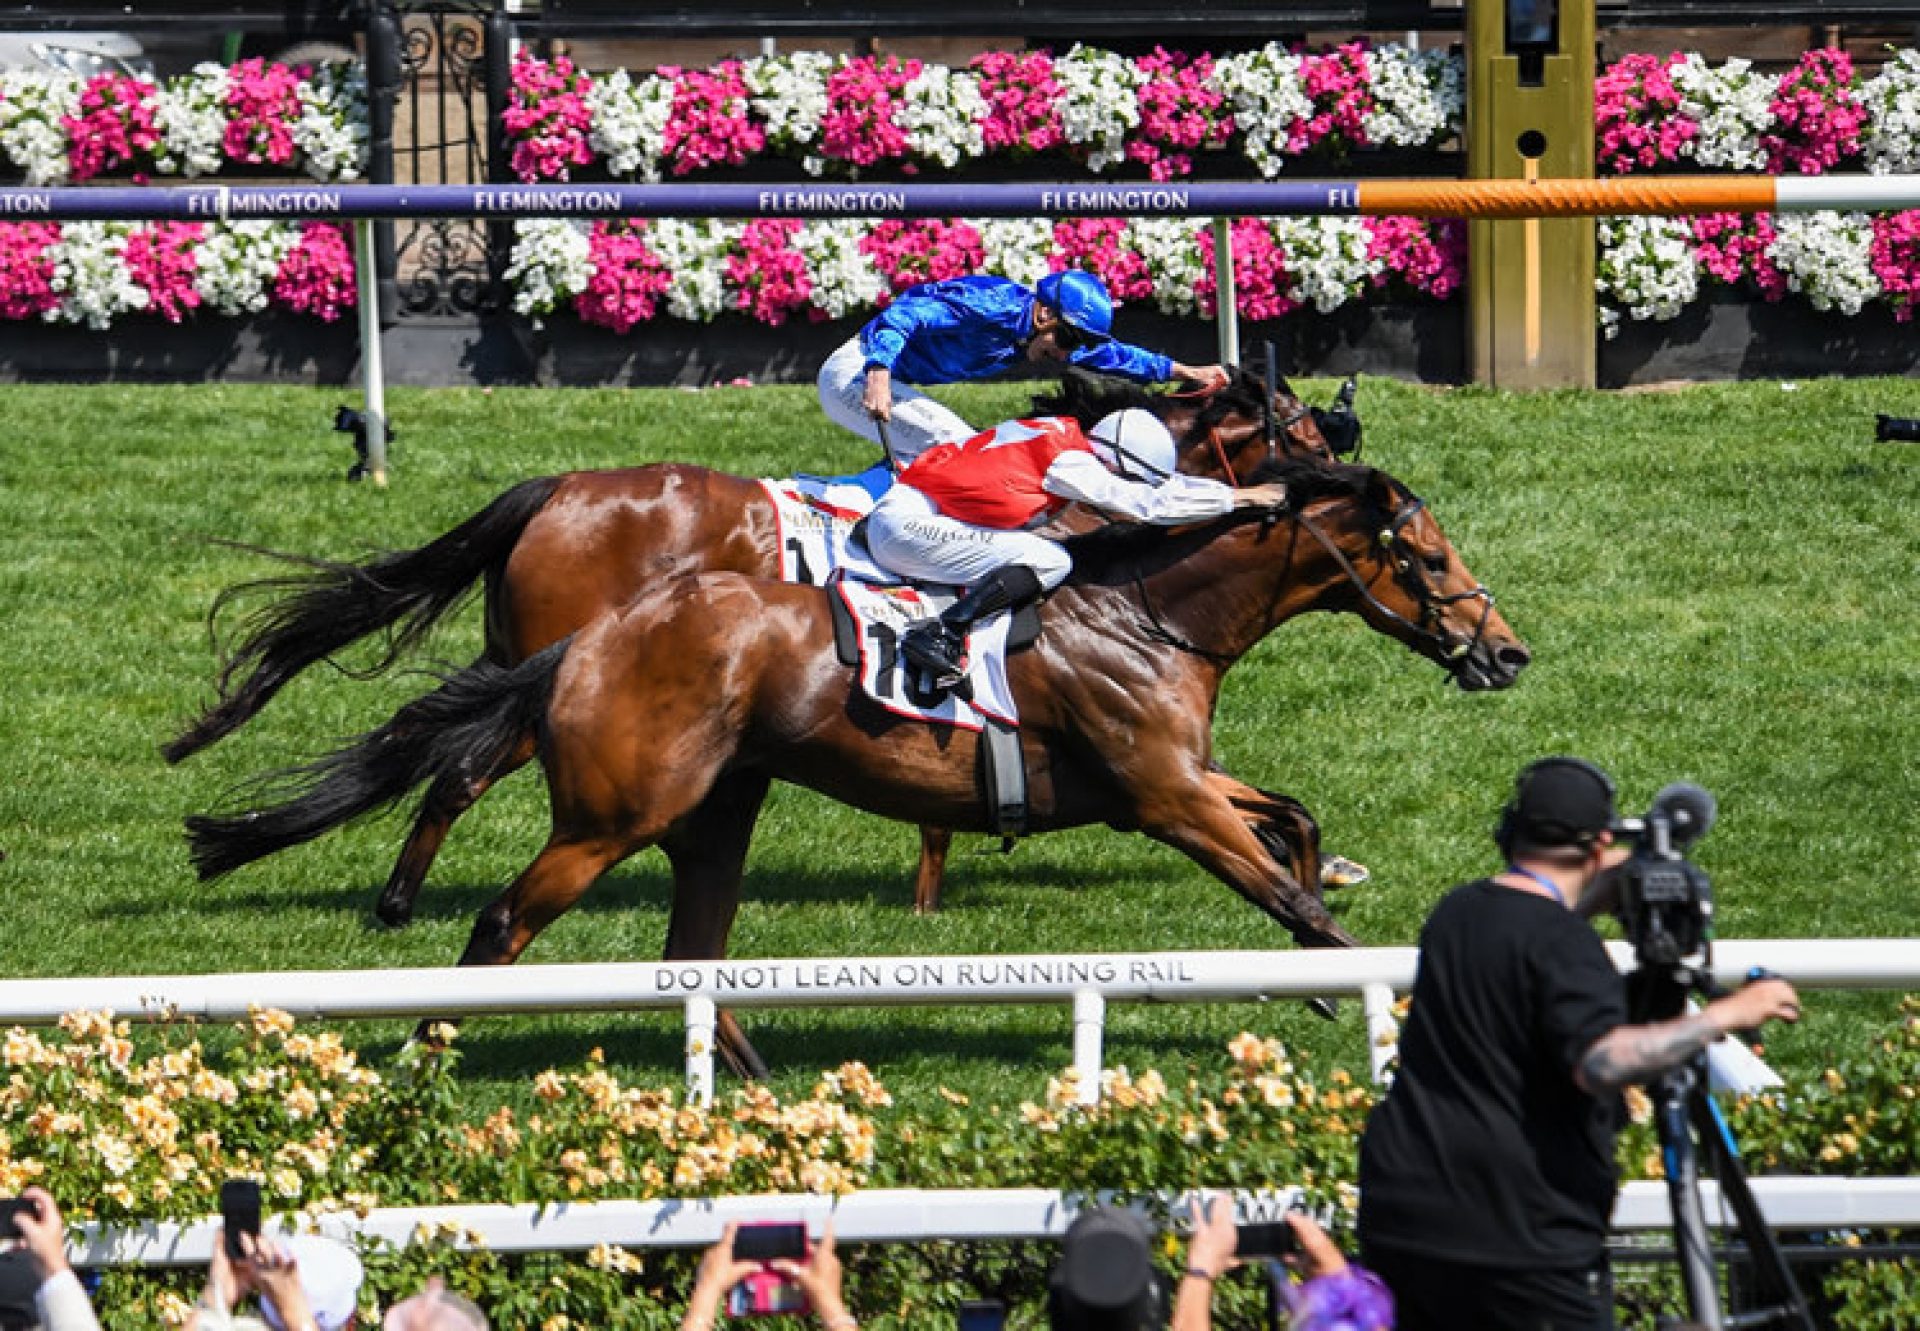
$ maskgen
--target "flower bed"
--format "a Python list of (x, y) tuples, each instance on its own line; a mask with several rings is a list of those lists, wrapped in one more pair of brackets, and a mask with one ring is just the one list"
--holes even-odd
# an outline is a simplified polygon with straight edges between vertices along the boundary
[[(1355, 1146), (1375, 1093), (1340, 1069), (1318, 1076), (1295, 1065), (1278, 1042), (1246, 1034), (1174, 1075), (1108, 1069), (1097, 1106), (1078, 1106), (1071, 1075), (1051, 1079), (1036, 1099), (1014, 1106), (976, 1105), (948, 1088), (933, 1103), (903, 1106), (859, 1063), (823, 1075), (808, 1095), (783, 1102), (762, 1085), (735, 1086), (705, 1110), (685, 1104), (676, 1090), (625, 1085), (599, 1061), (533, 1078), (530, 1111), (463, 1103), (454, 1079), (458, 1056), (410, 1047), (389, 1068), (373, 1069), (331, 1032), (298, 1030), (286, 1014), (260, 1010), (229, 1041), (187, 1025), (136, 1029), (105, 1014), (72, 1014), (53, 1039), (14, 1029), (4, 1041), (7, 1084), (0, 1091), (0, 1194), (46, 1185), (75, 1219), (123, 1223), (213, 1215), (220, 1181), (235, 1173), (261, 1178), (272, 1211), (327, 1212), (408, 1205), (721, 1196), (774, 1192), (841, 1194), (867, 1188), (1065, 1187), (1138, 1196), (1203, 1187), (1303, 1186), (1344, 1227), (1354, 1208)], [(1909, 998), (1899, 1023), (1872, 1049), (1787, 1092), (1791, 1114), (1770, 1098), (1741, 1101), (1730, 1113), (1747, 1159), (1789, 1173), (1912, 1174), (1920, 1170), (1920, 1002)], [(430, 1270), (482, 1303), (501, 1326), (673, 1326), (688, 1284), (689, 1259), (603, 1247), (581, 1257), (504, 1259), (423, 1234), (403, 1252), (370, 1251), (368, 1303), (411, 1291)], [(984, 1283), (1017, 1301), (1041, 1298), (1046, 1246), (953, 1244), (849, 1249), (850, 1289), (866, 1320), (881, 1326), (921, 1325)], [(112, 1272), (98, 1299), (114, 1327), (178, 1326), (185, 1319), (198, 1275)], [(1637, 1126), (1622, 1137), (1621, 1160), (1628, 1177), (1658, 1177), (1658, 1154), (1640, 1097)], [(1838, 1277), (1869, 1288), (1914, 1278), (1897, 1266)], [(1228, 1292), (1252, 1313), (1256, 1290)]]

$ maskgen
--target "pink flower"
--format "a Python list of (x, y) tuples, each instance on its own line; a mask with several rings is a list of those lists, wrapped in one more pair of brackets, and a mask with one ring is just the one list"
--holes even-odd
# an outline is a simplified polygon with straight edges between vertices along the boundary
[(1194, 57), (1156, 47), (1154, 53), (1138, 62), (1141, 72), (1148, 77), (1136, 94), (1141, 117), (1139, 130), (1126, 144), (1126, 157), (1147, 165), (1153, 180), (1166, 180), (1191, 174), (1191, 151), (1226, 147), (1234, 128), (1233, 118), (1225, 109), (1225, 98), (1208, 83), (1213, 58), (1205, 53)]
[(1320, 55), (1307, 55), (1302, 58), (1303, 87), (1315, 110), (1306, 119), (1296, 119), (1289, 128), (1285, 151), (1296, 154), (1327, 143), (1345, 147), (1366, 146), (1365, 117), (1374, 109), (1368, 48), (1364, 42), (1349, 42)]
[(1017, 154), (1032, 154), (1060, 147), (1066, 139), (1057, 107), (1065, 92), (1054, 76), (1052, 57), (1047, 51), (999, 52), (978, 55), (969, 66), (977, 73), (987, 110), (982, 122), (983, 144), (988, 151), (1004, 150)]
[(296, 149), (291, 130), (301, 114), (297, 92), (298, 70), (252, 57), (233, 66), (229, 69), (226, 101), (228, 120), (221, 148), (230, 159), (251, 164), (287, 165), (293, 161)]
[(645, 222), (596, 221), (591, 234), (590, 253), (594, 270), (586, 291), (576, 298), (575, 307), (582, 320), (623, 334), (639, 323), (655, 317), (661, 295), (671, 286), (671, 276), (664, 261), (644, 243)]
[(60, 241), (60, 228), (54, 223), (0, 223), (0, 319), (33, 319), (59, 306), (60, 296), (52, 287), (55, 265), (50, 252)]
[(1895, 320), (1903, 323), (1911, 321), (1920, 298), (1920, 209), (1896, 213), (1875, 215), (1872, 221), (1873, 235), (1870, 250), (1870, 265), (1894, 311)]
[(1672, 69), (1685, 58), (1677, 52), (1663, 58), (1644, 54), (1628, 55), (1602, 72), (1595, 83), (1596, 156), (1599, 167), (1621, 174), (1679, 161), (1686, 146), (1698, 136), (1698, 124), (1680, 114), (1681, 97), (1672, 80)]
[(115, 75), (100, 75), (88, 81), (82, 91), (77, 116), (62, 116), (62, 124), (69, 137), (69, 160), (72, 177), (77, 183), (129, 164), (136, 167), (135, 180), (144, 183), (144, 171), (151, 167), (152, 150), (163, 141), (155, 120), (156, 86), (143, 80)]
[(1153, 296), (1153, 283), (1144, 257), (1127, 243), (1127, 224), (1123, 218), (1083, 218), (1058, 221), (1053, 226), (1054, 247), (1048, 263), (1053, 272), (1079, 267), (1094, 272), (1103, 279), (1116, 300), (1147, 300)]
[(945, 280), (978, 272), (984, 264), (984, 245), (977, 230), (963, 221), (923, 220), (883, 222), (860, 241), (860, 247), (888, 280), (891, 292), (895, 293), (924, 282)]
[(1843, 159), (1858, 155), (1867, 113), (1855, 94), (1856, 80), (1849, 55), (1837, 49), (1824, 49), (1805, 52), (1795, 69), (1783, 76), (1770, 106), (1777, 127), (1761, 136), (1760, 145), (1767, 155), (1768, 171), (1776, 173), (1792, 170), (1811, 175), (1830, 170)]
[[(1299, 306), (1286, 292), (1288, 280), (1287, 256), (1275, 238), (1271, 227), (1260, 218), (1239, 218), (1229, 227), (1238, 313), (1253, 322), (1279, 319)], [(1204, 269), (1196, 287), (1203, 314), (1212, 317), (1217, 311), (1217, 290), (1214, 279), (1214, 254), (1213, 227), (1203, 226), (1198, 231)]]
[(1787, 276), (1768, 257), (1775, 240), (1773, 216), (1764, 213), (1745, 216), (1734, 212), (1697, 215), (1690, 224), (1695, 240), (1695, 255), (1700, 267), (1714, 279), (1730, 286), (1750, 282), (1769, 303), (1781, 300), (1789, 291)]
[[(753, 318), (770, 325), (780, 326), (792, 312), (811, 307), (811, 285), (803, 256), (790, 245), (801, 224), (797, 219), (771, 219), (748, 222), (739, 248), (727, 257), (727, 279), (737, 293), (736, 304)], [(825, 317), (823, 312), (815, 311), (816, 317)]]
[(510, 165), (521, 181), (569, 180), (571, 167), (587, 165), (593, 160), (589, 142), (592, 116), (585, 97), (592, 81), (563, 56), (551, 62), (537, 60), (524, 50), (515, 59), (509, 105), (502, 113), (502, 125), (513, 144)]
[(1425, 220), (1411, 217), (1378, 217), (1363, 220), (1368, 234), (1368, 258), (1384, 262), (1385, 270), (1372, 279), (1375, 287), (1389, 287), (1397, 283), (1414, 293), (1438, 300), (1448, 299), (1464, 283), (1467, 249), (1465, 224), (1456, 219)]
[(749, 117), (750, 97), (739, 60), (726, 60), (707, 73), (664, 66), (657, 72), (674, 80), (674, 94), (664, 139), (664, 156), (673, 163), (673, 174), (681, 175), (713, 165), (740, 165), (765, 148), (765, 131)]
[(124, 250), (124, 260), (133, 280), (150, 294), (150, 308), (174, 324), (202, 303), (193, 279), (198, 267), (197, 246), (206, 234), (203, 224), (162, 222), (135, 228), (129, 235)]
[(893, 119), (907, 83), (919, 75), (923, 66), (919, 60), (902, 61), (895, 55), (862, 57), (850, 61), (830, 74), (827, 87), (828, 109), (821, 122), (820, 147), (823, 156), (864, 167), (880, 161), (907, 157), (910, 150), (909, 140)]
[(356, 274), (352, 252), (343, 227), (337, 223), (309, 222), (302, 226), (300, 238), (282, 261), (273, 286), (273, 299), (294, 311), (332, 323), (357, 304)]

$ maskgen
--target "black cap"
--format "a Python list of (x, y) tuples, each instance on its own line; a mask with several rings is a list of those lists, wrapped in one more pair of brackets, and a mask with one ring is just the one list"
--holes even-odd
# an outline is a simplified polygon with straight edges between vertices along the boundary
[(35, 1297), (42, 1283), (38, 1270), (26, 1249), (16, 1248), (0, 1253), (0, 1328), (29, 1327), (38, 1325), (39, 1315)]
[(1531, 764), (1519, 775), (1513, 797), (1501, 822), (1502, 844), (1527, 843), (1542, 846), (1586, 845), (1615, 822), (1614, 783), (1598, 766), (1574, 757), (1550, 757)]
[(1134, 1212), (1102, 1206), (1081, 1213), (1067, 1229), (1061, 1260), (1053, 1275), (1051, 1321), (1054, 1331), (1151, 1331), (1162, 1322), (1161, 1291), (1151, 1259), (1153, 1230), (1146, 1220)]

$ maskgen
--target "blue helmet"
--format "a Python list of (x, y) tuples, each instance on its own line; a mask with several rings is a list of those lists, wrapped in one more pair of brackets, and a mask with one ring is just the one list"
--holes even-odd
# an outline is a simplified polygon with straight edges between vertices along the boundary
[(1112, 300), (1106, 286), (1098, 276), (1082, 270), (1069, 269), (1049, 274), (1038, 282), (1035, 290), (1039, 300), (1053, 310), (1067, 324), (1081, 333), (1086, 341), (1106, 341), (1110, 336), (1113, 308)]

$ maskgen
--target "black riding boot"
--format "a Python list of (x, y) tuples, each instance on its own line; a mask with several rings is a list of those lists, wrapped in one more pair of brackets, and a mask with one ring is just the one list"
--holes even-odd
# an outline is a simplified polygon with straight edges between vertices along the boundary
[(936, 618), (915, 624), (903, 635), (899, 647), (907, 663), (922, 672), (935, 688), (950, 689), (964, 679), (966, 673), (965, 636), (972, 624), (1000, 610), (1019, 606), (1038, 598), (1042, 590), (1039, 577), (1030, 567), (1016, 564), (1002, 567), (977, 583)]

